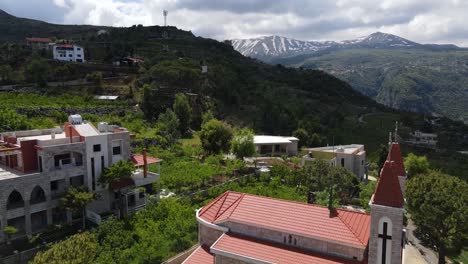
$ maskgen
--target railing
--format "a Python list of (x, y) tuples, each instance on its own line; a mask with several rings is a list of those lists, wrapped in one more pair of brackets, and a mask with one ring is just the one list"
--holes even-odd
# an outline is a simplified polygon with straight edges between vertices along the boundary
[(59, 160), (59, 165), (54, 167), (56, 170), (65, 169), (74, 167), (78, 167), (83, 165), (83, 161), (81, 160), (76, 161), (76, 159), (74, 158), (69, 158), (67, 159), (63, 159)]

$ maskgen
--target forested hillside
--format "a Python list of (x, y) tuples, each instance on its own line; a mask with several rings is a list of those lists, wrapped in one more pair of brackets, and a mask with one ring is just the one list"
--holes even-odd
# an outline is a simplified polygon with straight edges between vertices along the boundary
[(430, 51), (421, 49), (353, 49), (331, 52), (315, 56), (294, 57), (275, 60), (275, 63), (280, 63), (313, 69), (321, 69), (350, 83), (354, 89), (373, 98), (378, 102), (394, 108), (446, 116), (455, 120), (468, 121), (468, 51), (464, 50)]
[[(171, 107), (176, 93), (187, 92), (194, 111), (192, 128), (196, 129), (200, 126), (202, 112), (211, 111), (217, 117), (238, 126), (249, 126), (259, 133), (290, 135), (299, 128), (318, 136), (320, 144), (365, 143), (371, 152), (375, 152), (381, 143), (387, 141), (389, 131), (393, 130), (395, 121), (400, 121), (402, 136), (416, 129), (441, 129), (432, 126), (420, 115), (394, 111), (377, 103), (353, 89), (346, 83), (320, 70), (305, 70), (269, 65), (241, 55), (228, 44), (195, 36), (190, 32), (179, 30), (174, 27), (151, 27), (135, 26), (127, 28), (106, 28), (106, 34), (98, 34), (97, 28), (85, 26), (60, 26), (17, 18), (4, 13), (0, 15), (0, 27), (9, 27), (4, 21), (17, 25), (17, 31), (9, 31), (2, 37), (16, 40), (4, 42), (0, 54), (0, 63), (10, 68), (12, 78), (2, 80), (4, 84), (15, 84), (19, 87), (26, 86), (35, 86), (33, 91), (40, 94), (60, 96), (65, 93), (74, 95), (117, 94), (126, 101), (123, 108), (95, 110), (88, 107), (68, 108), (64, 106), (45, 109), (49, 126), (52, 121), (60, 124), (55, 111), (67, 114), (80, 109), (88, 115), (88, 119), (95, 120), (104, 115), (111, 119), (121, 119), (124, 124), (145, 134), (140, 125), (150, 126), (167, 107)], [(32, 51), (24, 46), (23, 36), (17, 32), (27, 32), (34, 37), (54, 37), (70, 40), (84, 47), (87, 64), (68, 64), (64, 75), (64, 65), (50, 60), (50, 54)], [(440, 138), (446, 149), (460, 149), (467, 143), (463, 135), (466, 128), (461, 124), (443, 120)], [(89, 75), (89, 68), (96, 68), (97, 63), (104, 66), (103, 77), (122, 78), (120, 82), (105, 80), (68, 88), (66, 82)], [(144, 63), (130, 71), (125, 72), (123, 67), (112, 67), (112, 61), (123, 56), (131, 56), (143, 59)], [(16, 110), (27, 118), (39, 118), (41, 114), (25, 106), (5, 107)], [(45, 80), (37, 80), (34, 74), (36, 69), (41, 69)], [(368, 115), (381, 120), (375, 128), (373, 120), (366, 121)], [(31, 24), (42, 23), (38, 31)], [(139, 113), (140, 109), (144, 115), (144, 123)], [(202, 66), (207, 66), (207, 72), (202, 72)], [(78, 38), (74, 37), (76, 32), (81, 32)], [(141, 125), (131, 124), (127, 121), (137, 122)], [(124, 107), (129, 105), (138, 105), (132, 108)], [(138, 116), (121, 117), (125, 114)], [(18, 92), (25, 89), (12, 89)], [(44, 34), (43, 28), (49, 29)]]

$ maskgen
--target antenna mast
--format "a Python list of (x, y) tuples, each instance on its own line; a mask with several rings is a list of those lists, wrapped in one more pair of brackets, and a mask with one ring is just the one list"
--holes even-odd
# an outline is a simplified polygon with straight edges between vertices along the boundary
[(167, 10), (163, 10), (164, 22), (164, 27), (168, 26), (167, 25), (167, 19), (168, 11)]

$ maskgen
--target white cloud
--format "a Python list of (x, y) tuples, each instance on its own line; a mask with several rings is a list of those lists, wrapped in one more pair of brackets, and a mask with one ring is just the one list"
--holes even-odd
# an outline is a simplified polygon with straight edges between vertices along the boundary
[[(261, 35), (279, 34), (300, 39), (329, 39), (338, 40), (354, 38), (377, 31), (393, 33), (412, 40), (425, 43), (452, 43), (468, 46), (468, 30), (465, 25), (465, 18), (468, 11), (468, 0), (379, 0), (340, 0), (332, 1), (306, 0), (284, 1), (257, 0), (101, 0), (48, 0), (43, 8), (30, 13), (29, 17), (51, 17), (50, 21), (57, 22), (57, 17), (63, 16), (62, 23), (75, 24), (88, 24), (118, 26), (130, 26), (136, 24), (151, 25), (163, 23), (162, 10), (169, 9), (168, 24), (187, 30), (192, 30), (195, 34), (218, 39), (253, 37)], [(27, 6), (24, 2), (44, 0), (2, 0), (0, 8), (17, 12), (15, 15), (28, 16), (18, 13), (21, 6)], [(46, 5), (52, 5), (53, 17), (49, 12)], [(43, 9), (44, 14), (40, 15)]]

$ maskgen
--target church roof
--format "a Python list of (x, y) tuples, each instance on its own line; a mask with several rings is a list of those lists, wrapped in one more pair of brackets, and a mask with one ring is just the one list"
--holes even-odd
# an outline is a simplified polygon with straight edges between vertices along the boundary
[(374, 191), (373, 202), (375, 204), (400, 208), (404, 206), (404, 201), (399, 182), (397, 173), (395, 169), (395, 162), (387, 160), (384, 165), (381, 171), (380, 178), (377, 184), (375, 192)]
[(262, 227), (268, 229), (329, 241), (334, 241), (343, 244), (351, 245), (362, 248), (366, 247), (369, 241), (370, 217), (368, 214), (342, 209), (335, 209), (331, 215), (328, 208), (316, 205), (283, 200), (229, 191), (227, 191), (209, 204), (201, 209), (198, 216), (208, 222), (215, 224), (220, 224), (227, 221)]
[(215, 263), (214, 256), (211, 252), (210, 254), (210, 250), (208, 247), (204, 246), (200, 246), (181, 264), (213, 264)]
[(394, 163), (394, 172), (395, 172), (397, 176), (406, 176), (406, 172), (404, 166), (403, 159), (401, 155), (401, 152), (399, 143), (391, 143), (389, 148), (389, 152), (387, 158), (388, 161), (393, 161)]
[(211, 247), (211, 252), (216, 254), (232, 256), (233, 255), (246, 259), (254, 260), (263, 263), (299, 264), (332, 264), (339, 263), (356, 264), (367, 263), (368, 260), (360, 261), (325, 255), (323, 254), (302, 250), (291, 246), (270, 242), (260, 240), (248, 237), (230, 233), (224, 233)]

